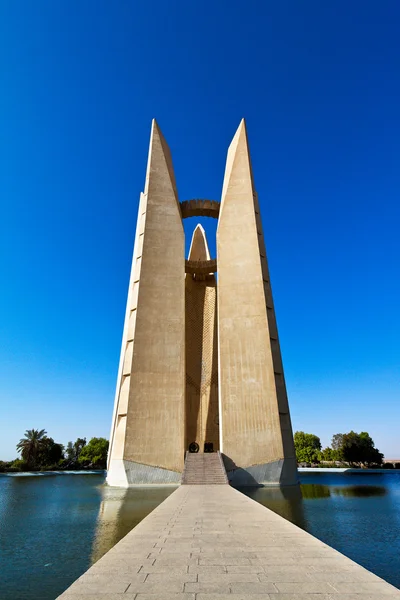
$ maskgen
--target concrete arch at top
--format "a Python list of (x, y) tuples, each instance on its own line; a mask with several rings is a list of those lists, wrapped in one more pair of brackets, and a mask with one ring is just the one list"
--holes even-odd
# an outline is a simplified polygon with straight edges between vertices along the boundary
[[(214, 200), (202, 199), (191, 199), (179, 203), (180, 204), (182, 219), (193, 217), (209, 217), (218, 219), (220, 210), (220, 202)], [(201, 261), (185, 260), (185, 272), (189, 274), (203, 276), (208, 274), (217, 272), (217, 260), (215, 259), (205, 261)]]

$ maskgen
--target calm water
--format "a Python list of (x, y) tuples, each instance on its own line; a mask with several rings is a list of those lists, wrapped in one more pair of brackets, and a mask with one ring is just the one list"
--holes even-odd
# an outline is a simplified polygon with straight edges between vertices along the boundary
[(315, 536), (394, 585), (400, 588), (400, 472), (374, 473), (375, 474), (305, 473), (300, 474), (301, 489), (292, 488), (280, 489), (257, 488), (242, 490), (246, 494)]
[[(150, 488), (118, 490), (104, 486), (104, 475), (54, 475), (50, 476), (11, 477), (0, 476), (0, 600), (52, 600), (137, 524), (145, 516), (172, 492), (174, 488)], [(274, 488), (263, 488), (242, 490), (248, 495), (337, 549), (400, 588), (400, 473), (350, 475), (317, 473), (301, 475), (301, 488), (281, 490)]]
[(171, 487), (165, 488), (121, 490), (104, 486), (104, 475), (55, 475), (19, 477), (0, 476), (0, 600), (53, 600), (91, 565), (113, 546), (175, 489)]

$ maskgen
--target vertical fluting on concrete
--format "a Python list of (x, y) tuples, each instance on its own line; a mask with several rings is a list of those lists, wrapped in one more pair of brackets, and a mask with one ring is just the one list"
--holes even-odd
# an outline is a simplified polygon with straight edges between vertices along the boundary
[[(217, 344), (216, 279), (213, 274), (203, 276), (187, 274), (185, 282), (185, 303), (186, 307), (185, 332), (186, 372), (185, 427), (185, 446), (187, 450), (191, 442), (197, 442), (202, 453), (206, 442), (212, 443), (214, 451), (219, 450), (218, 369)], [(189, 261), (201, 261), (210, 260), (210, 255), (204, 230), (199, 224), (194, 232), (189, 253)]]
[(141, 197), (120, 362), (109, 456), (108, 482), (112, 485), (152, 482), (153, 471), (158, 482), (178, 481), (183, 468), (184, 456), (184, 406), (185, 372), (184, 340), (185, 330), (185, 294), (184, 233), (170, 151), (155, 121), (153, 120), (145, 187)]
[(297, 480), (295, 456), (281, 357), (258, 204), (254, 186), (245, 124), (243, 119), (228, 150), (217, 235), (218, 291), (219, 383), (219, 392), (221, 427), (221, 450), (227, 458), (227, 469), (232, 469), (239, 482), (241, 475), (246, 471), (243, 482), (293, 483)]

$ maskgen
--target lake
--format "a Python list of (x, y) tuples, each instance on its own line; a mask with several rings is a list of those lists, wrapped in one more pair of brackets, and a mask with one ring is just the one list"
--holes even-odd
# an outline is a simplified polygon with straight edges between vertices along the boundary
[[(104, 486), (104, 474), (54, 475), (0, 476), (0, 560), (2, 575), (0, 579), (0, 600), (52, 600), (125, 535), (173, 491), (174, 487), (162, 487), (121, 490)], [(301, 488), (248, 488), (241, 491), (317, 537), (385, 579), (400, 588), (400, 471), (375, 474), (301, 473)]]

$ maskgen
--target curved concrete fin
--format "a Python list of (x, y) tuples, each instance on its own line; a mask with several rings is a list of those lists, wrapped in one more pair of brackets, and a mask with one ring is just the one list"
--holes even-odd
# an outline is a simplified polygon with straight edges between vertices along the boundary
[(210, 260), (210, 254), (204, 228), (199, 224), (195, 228), (193, 235), (189, 252), (189, 260), (196, 261), (203, 261)]
[(153, 119), (152, 123), (148, 159), (144, 194), (154, 193), (158, 198), (159, 195), (166, 197), (172, 192), (175, 198), (180, 215), (180, 209), (171, 153), (167, 143), (155, 119)]

